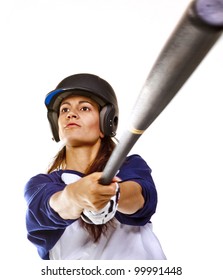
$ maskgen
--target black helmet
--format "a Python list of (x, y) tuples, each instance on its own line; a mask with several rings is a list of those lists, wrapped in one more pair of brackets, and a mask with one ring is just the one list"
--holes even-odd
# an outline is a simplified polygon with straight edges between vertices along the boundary
[(60, 142), (58, 131), (58, 120), (59, 108), (61, 103), (63, 99), (71, 95), (81, 95), (90, 98), (95, 101), (99, 104), (101, 108), (100, 113), (100, 128), (104, 135), (109, 136), (115, 136), (117, 128), (118, 122), (118, 108), (117, 99), (114, 91), (110, 84), (106, 81), (95, 75), (85, 73), (81, 74), (77, 74), (69, 76), (62, 80), (54, 90), (48, 93), (45, 99), (45, 104), (48, 110), (48, 114), (47, 114), (55, 142)]

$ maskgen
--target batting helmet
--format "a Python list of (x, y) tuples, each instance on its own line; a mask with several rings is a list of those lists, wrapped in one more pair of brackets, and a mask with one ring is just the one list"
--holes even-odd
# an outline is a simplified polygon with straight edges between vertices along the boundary
[(118, 122), (118, 105), (116, 96), (114, 91), (110, 84), (106, 81), (97, 76), (92, 74), (83, 73), (69, 76), (62, 80), (57, 86), (54, 90), (48, 93), (45, 99), (45, 104), (48, 111), (47, 115), (51, 128), (54, 139), (56, 142), (60, 142), (58, 131), (58, 122), (59, 108), (61, 103), (63, 99), (71, 95), (78, 95), (85, 96), (92, 99), (100, 105), (100, 128), (105, 136), (115, 136), (117, 128)]

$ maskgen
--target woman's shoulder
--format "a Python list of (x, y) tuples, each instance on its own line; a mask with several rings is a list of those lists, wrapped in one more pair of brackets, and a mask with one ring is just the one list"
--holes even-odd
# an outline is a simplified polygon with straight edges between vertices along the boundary
[(24, 195), (28, 197), (29, 197), (38, 192), (41, 190), (53, 188), (56, 190), (58, 188), (63, 188), (66, 184), (65, 180), (63, 179), (68, 175), (72, 175), (80, 178), (81, 177), (81, 173), (75, 171), (69, 170), (56, 170), (50, 173), (40, 173), (30, 178), (25, 185), (24, 190)]
[(133, 155), (129, 155), (126, 157), (126, 161), (133, 160), (145, 160), (138, 154), (131, 154)]
[(46, 182), (55, 181), (59, 180), (60, 177), (62, 172), (61, 170), (58, 170), (54, 171), (50, 173), (40, 173), (33, 176), (29, 179), (28, 183), (35, 182)]
[(117, 176), (124, 179), (134, 178), (139, 177), (143, 178), (151, 175), (151, 168), (149, 167), (147, 163), (141, 156), (137, 154), (133, 154), (126, 157), (126, 159), (121, 167), (117, 173)]
[(127, 156), (125, 161), (124, 162), (123, 166), (126, 166), (131, 165), (141, 167), (143, 166), (149, 168), (151, 170), (144, 158), (142, 157), (138, 154), (134, 154)]
[(79, 172), (72, 170), (64, 170), (60, 169), (58, 170), (53, 171), (50, 173), (40, 173), (30, 178), (28, 182), (32, 183), (33, 182), (37, 183), (49, 182), (61, 182), (61, 178), (63, 177), (63, 174), (75, 174), (81, 177), (83, 176), (83, 174)]

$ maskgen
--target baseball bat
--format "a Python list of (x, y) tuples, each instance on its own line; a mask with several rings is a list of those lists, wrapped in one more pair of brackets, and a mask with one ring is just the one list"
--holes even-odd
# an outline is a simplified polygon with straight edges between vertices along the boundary
[(104, 185), (109, 184), (123, 163), (126, 157), (143, 132), (149, 127), (174, 97), (219, 38), (221, 36), (223, 28), (223, 0), (197, 0), (190, 3), (163, 48), (153, 66), (143, 86), (132, 111), (128, 127), (122, 134), (119, 142), (113, 151), (103, 171), (100, 181)]

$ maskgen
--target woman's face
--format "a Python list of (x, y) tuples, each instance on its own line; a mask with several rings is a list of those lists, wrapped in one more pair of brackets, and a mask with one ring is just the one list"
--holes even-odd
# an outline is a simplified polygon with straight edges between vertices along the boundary
[(64, 141), (66, 145), (76, 146), (89, 145), (94, 145), (103, 135), (100, 130), (99, 115), (99, 107), (97, 103), (91, 99), (83, 96), (70, 96), (62, 101), (61, 105), (60, 105), (58, 122), (60, 139)]

